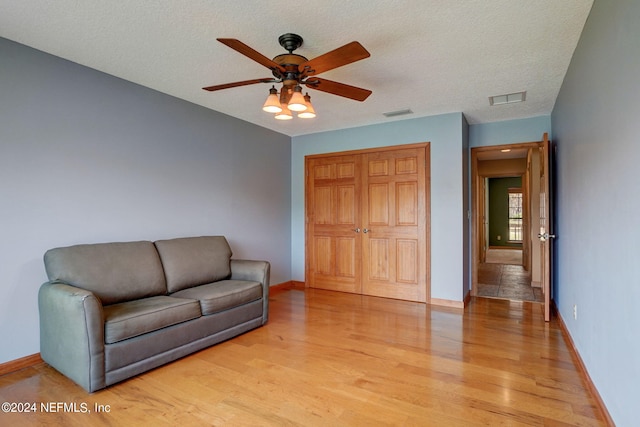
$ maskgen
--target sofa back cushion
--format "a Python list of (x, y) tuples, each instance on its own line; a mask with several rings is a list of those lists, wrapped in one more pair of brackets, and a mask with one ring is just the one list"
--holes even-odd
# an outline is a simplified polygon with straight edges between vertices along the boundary
[(77, 245), (52, 249), (46, 252), (44, 256), (45, 268), (50, 282), (63, 282), (93, 292), (106, 305), (128, 301), (140, 298), (167, 294), (162, 265), (154, 244), (147, 241), (134, 242), (108, 243)]
[(171, 293), (196, 286), (230, 278), (231, 273), (230, 260), (232, 253), (225, 236), (204, 236), (202, 237), (195, 237), (156, 241), (155, 244), (161, 259), (165, 274), (168, 292)]

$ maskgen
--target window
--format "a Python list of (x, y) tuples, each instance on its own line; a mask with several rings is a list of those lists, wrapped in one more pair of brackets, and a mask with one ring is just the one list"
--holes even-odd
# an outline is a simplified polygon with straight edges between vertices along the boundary
[(522, 188), (510, 188), (508, 191), (508, 217), (509, 235), (508, 240), (512, 242), (522, 242), (522, 237), (523, 233), (522, 226)]

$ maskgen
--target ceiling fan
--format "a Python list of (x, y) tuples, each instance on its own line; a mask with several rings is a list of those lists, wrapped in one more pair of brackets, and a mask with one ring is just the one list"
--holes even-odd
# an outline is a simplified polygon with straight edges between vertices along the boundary
[[(287, 33), (279, 37), (278, 42), (288, 53), (277, 55), (272, 60), (237, 39), (225, 38), (218, 38), (217, 40), (271, 70), (273, 77), (255, 79), (204, 87), (208, 91), (214, 91), (259, 83), (271, 83), (276, 84), (283, 83), (278, 99), (275, 85), (271, 88), (269, 97), (263, 108), (265, 111), (279, 113), (287, 107), (291, 110), (302, 112), (307, 110), (307, 115), (299, 114), (299, 117), (316, 117), (310, 102), (310, 95), (302, 96), (302, 85), (317, 90), (359, 101), (364, 101), (373, 91), (317, 77), (321, 73), (364, 59), (370, 56), (369, 52), (358, 42), (354, 41), (336, 49), (310, 60), (303, 56), (292, 52), (303, 44), (303, 38), (297, 34)], [(283, 118), (292, 118), (289, 112), (289, 116)]]

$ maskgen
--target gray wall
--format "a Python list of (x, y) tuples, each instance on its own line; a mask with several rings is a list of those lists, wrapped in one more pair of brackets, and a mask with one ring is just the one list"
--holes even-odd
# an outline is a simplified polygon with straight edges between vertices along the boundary
[(294, 137), (292, 143), (292, 279), (303, 281), (305, 273), (304, 256), (304, 159), (306, 155), (424, 142), (430, 142), (431, 170), (431, 297), (436, 298), (462, 302), (465, 290), (469, 288), (468, 271), (463, 264), (465, 252), (468, 252), (468, 239), (464, 234), (465, 206), (469, 206), (464, 194), (463, 154), (467, 124), (461, 112), (442, 115), (395, 121), (388, 123)]
[[(604, 1), (596, 0), (571, 63), (552, 114), (557, 170), (557, 216), (556, 229), (555, 300), (588, 371), (616, 424), (620, 426), (637, 425), (640, 390), (640, 311), (636, 306), (640, 301), (640, 228), (637, 221), (640, 208), (640, 180), (637, 167), (640, 156), (640, 2), (633, 0)], [(577, 320), (573, 316), (573, 305), (577, 305)]]
[(221, 234), (228, 237), (236, 258), (266, 259), (272, 261), (272, 285), (291, 279), (290, 137), (276, 133), (0, 38), (0, 272), (0, 342), (12, 345), (0, 345), (0, 363), (39, 352), (37, 293), (40, 284), (46, 279), (41, 255), (49, 248), (80, 243), (158, 239), (184, 236)]

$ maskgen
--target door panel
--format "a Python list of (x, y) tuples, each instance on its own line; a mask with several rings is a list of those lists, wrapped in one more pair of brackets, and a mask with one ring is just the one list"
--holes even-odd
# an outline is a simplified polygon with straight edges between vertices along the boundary
[(387, 184), (383, 183), (384, 184), (369, 184), (369, 193), (368, 198), (369, 202), (368, 206), (369, 220), (369, 225), (389, 225), (389, 208), (388, 204), (389, 198), (389, 189)]
[(331, 263), (332, 265), (332, 243), (331, 238), (319, 236), (314, 239), (315, 269), (317, 274), (330, 275), (333, 273)]
[(337, 188), (337, 223), (343, 225), (352, 225), (356, 224), (355, 209), (354, 211), (355, 203), (355, 192), (356, 190), (354, 184), (348, 185), (339, 185)]
[(410, 174), (418, 172), (418, 161), (416, 157), (409, 157), (407, 158), (400, 158), (396, 159), (396, 167), (395, 171), (396, 175), (401, 174)]
[(373, 160), (369, 161), (368, 165), (369, 169), (369, 176), (387, 176), (388, 174), (389, 164), (387, 159), (383, 159), (379, 160)]
[(316, 208), (315, 212), (316, 216), (315, 224), (332, 224), (332, 203), (331, 190), (332, 190), (330, 186), (325, 186), (323, 187), (316, 187), (314, 193), (314, 204)]
[(356, 251), (356, 239), (350, 238), (338, 237), (336, 240), (336, 275), (341, 277), (354, 278), (356, 277), (355, 265)]
[(389, 243), (388, 239), (372, 238), (368, 239), (369, 245), (367, 253), (368, 253), (371, 260), (375, 260), (375, 262), (366, 263), (369, 272), (368, 277), (369, 280), (376, 280), (389, 281)]
[(398, 239), (396, 252), (397, 256), (398, 274), (396, 278), (398, 282), (413, 284), (418, 282), (418, 245), (416, 240), (404, 240)]
[(396, 216), (398, 225), (414, 226), (418, 225), (417, 217), (418, 195), (418, 187), (416, 182), (404, 182), (400, 183), (396, 183)]

